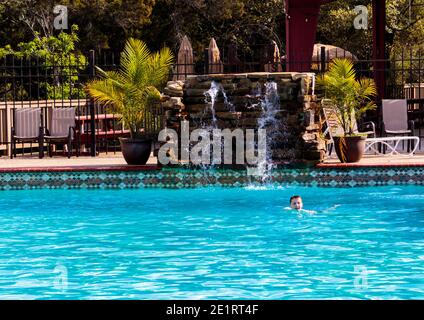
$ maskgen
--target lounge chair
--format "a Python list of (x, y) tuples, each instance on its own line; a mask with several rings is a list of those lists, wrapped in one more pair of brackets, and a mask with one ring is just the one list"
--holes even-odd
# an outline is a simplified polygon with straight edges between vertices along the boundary
[[(383, 153), (386, 154), (386, 149), (391, 150), (387, 155), (400, 154), (397, 150), (400, 143), (406, 142), (414, 146), (409, 150), (407, 155), (410, 156), (414, 155), (419, 145), (419, 137), (413, 136), (408, 136), (376, 137), (375, 126), (373, 122), (364, 123), (363, 126), (374, 129), (370, 131), (359, 131), (356, 123), (356, 119), (353, 119), (354, 123), (354, 133), (361, 133), (369, 135), (366, 141), (365, 152), (371, 151), (377, 154), (381, 154), (380, 146), (383, 146)], [(324, 133), (325, 137), (328, 134), (330, 138), (329, 145), (330, 145), (329, 152), (329, 156), (331, 156), (332, 149), (334, 145), (333, 137), (339, 135), (343, 135), (343, 130), (337, 120), (337, 115), (335, 109), (328, 107), (323, 107), (323, 111), (326, 123), (327, 123), (327, 129)]]
[[(382, 111), (383, 115), (382, 132), (383, 136), (387, 137), (394, 136), (412, 136), (414, 131), (414, 121), (408, 121), (407, 108), (407, 100), (382, 100)], [(415, 141), (411, 140), (408, 140), (408, 152), (414, 147), (410, 145)]]
[(54, 108), (52, 111), (52, 116), (49, 129), (46, 130), (46, 134), (44, 138), (48, 144), (49, 156), (52, 157), (52, 144), (63, 144), (67, 146), (67, 155), (70, 159), (72, 152), (72, 143), (75, 137), (75, 108)]
[[(330, 138), (328, 142), (329, 150), (329, 155), (330, 157), (334, 146), (333, 136), (340, 136), (344, 134), (343, 128), (339, 124), (337, 116), (334, 109), (330, 107), (322, 107), (327, 127), (326, 131), (324, 132), (324, 136), (329, 136)], [(361, 130), (358, 129), (358, 125), (353, 115), (352, 116), (352, 121), (354, 125), (354, 133), (360, 133), (365, 134), (369, 137), (376, 138), (376, 133), (375, 124), (372, 122), (364, 122), (360, 127)]]
[(43, 158), (43, 138), (42, 117), (41, 108), (14, 108), (13, 126), (11, 129), (11, 158), (16, 157), (16, 143), (29, 143), (38, 142), (39, 146), (39, 158)]

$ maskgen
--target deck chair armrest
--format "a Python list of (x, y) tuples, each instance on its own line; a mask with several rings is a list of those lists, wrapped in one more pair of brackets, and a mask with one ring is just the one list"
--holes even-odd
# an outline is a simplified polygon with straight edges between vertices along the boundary
[(72, 134), (73, 132), (73, 137), (75, 138), (77, 133), (76, 131), (76, 127), (74, 126), (70, 126), (69, 129), (68, 134), (68, 138), (70, 139), (72, 138)]
[(413, 136), (414, 133), (415, 127), (415, 121), (413, 120), (409, 120), (408, 123), (408, 129), (411, 130)]
[(330, 129), (328, 126), (325, 131), (323, 133), (324, 138), (326, 135), (327, 137), (328, 132), (329, 134)]
[(373, 133), (373, 137), (376, 137), (376, 127), (374, 122), (370, 121), (368, 122), (364, 122), (361, 127), (362, 130), (360, 131), (372, 131)]

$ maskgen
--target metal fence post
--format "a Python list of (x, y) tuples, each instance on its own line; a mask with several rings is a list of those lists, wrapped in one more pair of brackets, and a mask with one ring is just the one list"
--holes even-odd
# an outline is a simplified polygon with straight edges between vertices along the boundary
[(326, 72), (326, 68), (327, 60), (326, 50), (324, 46), (323, 46), (319, 49), (321, 49), (320, 58), (321, 69), (321, 73), (325, 73)]
[[(90, 101), (89, 105), (90, 111), (90, 120), (91, 140), (91, 144), (90, 153), (91, 157), (95, 157), (96, 155), (96, 132), (95, 109), (95, 105), (94, 101), (90, 96)], [(89, 55), (89, 64), (88, 68), (89, 74), (89, 79), (94, 79), (95, 77), (95, 52), (94, 50), (90, 50)]]
[(210, 50), (206, 49), (204, 51), (204, 74), (209, 74), (209, 51)]

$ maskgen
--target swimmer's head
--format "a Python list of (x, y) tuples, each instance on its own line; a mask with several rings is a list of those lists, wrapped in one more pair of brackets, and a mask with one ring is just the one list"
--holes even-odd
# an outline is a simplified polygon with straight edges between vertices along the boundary
[(302, 210), (303, 208), (303, 202), (301, 197), (296, 195), (297, 196), (292, 196), (290, 199), (290, 207), (293, 209), (298, 210)]

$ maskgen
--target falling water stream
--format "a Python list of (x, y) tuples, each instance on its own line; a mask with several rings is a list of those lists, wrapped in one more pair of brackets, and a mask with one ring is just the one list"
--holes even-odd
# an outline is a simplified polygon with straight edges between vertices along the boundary
[[(288, 133), (287, 128), (283, 122), (278, 118), (278, 114), (281, 109), (280, 100), (278, 92), (278, 84), (274, 81), (270, 81), (263, 84), (258, 82), (256, 87), (252, 91), (251, 98), (258, 102), (250, 107), (261, 109), (261, 114), (257, 121), (257, 129), (262, 129), (266, 130), (266, 158), (260, 159), (256, 167), (256, 175), (261, 176), (262, 181), (266, 182), (269, 178), (272, 170), (275, 166), (273, 162), (273, 150), (276, 145), (288, 137)], [(205, 92), (205, 102), (209, 105), (211, 114), (211, 121), (202, 121), (200, 127), (210, 131), (214, 139), (213, 129), (218, 129), (218, 121), (216, 113), (216, 104), (221, 93), (225, 105), (228, 111), (235, 112), (235, 108), (233, 104), (229, 102), (229, 99), (221, 83), (212, 80), (210, 89)], [(203, 166), (205, 170), (215, 169), (213, 160), (211, 165)]]
[[(219, 136), (214, 133), (214, 129), (218, 129), (218, 120), (216, 114), (216, 104), (218, 100), (220, 92), (222, 95), (225, 107), (231, 112), (235, 112), (235, 106), (230, 102), (222, 84), (212, 80), (210, 89), (204, 93), (205, 97), (205, 102), (209, 105), (211, 113), (212, 123), (205, 122), (201, 123), (200, 127), (207, 130), (211, 133), (212, 141), (221, 139), (220, 134)], [(202, 165), (203, 169), (213, 170), (217, 164), (217, 162), (221, 163), (221, 159), (214, 159), (212, 157), (210, 165)], [(221, 144), (221, 156), (225, 147)], [(212, 149), (211, 152), (212, 155)]]
[(261, 87), (257, 87), (253, 92), (256, 96), (260, 95), (260, 105), (262, 112), (261, 116), (258, 119), (258, 129), (262, 129), (266, 130), (266, 155), (264, 159), (259, 159), (257, 166), (257, 174), (262, 176), (262, 181), (265, 182), (269, 180), (272, 170), (275, 166), (273, 160), (273, 150), (276, 144), (287, 135), (286, 127), (280, 121), (277, 116), (281, 108), (279, 95), (278, 92), (278, 84), (274, 81), (268, 81), (263, 86), (266, 92), (258, 92), (258, 88), (262, 89)]

